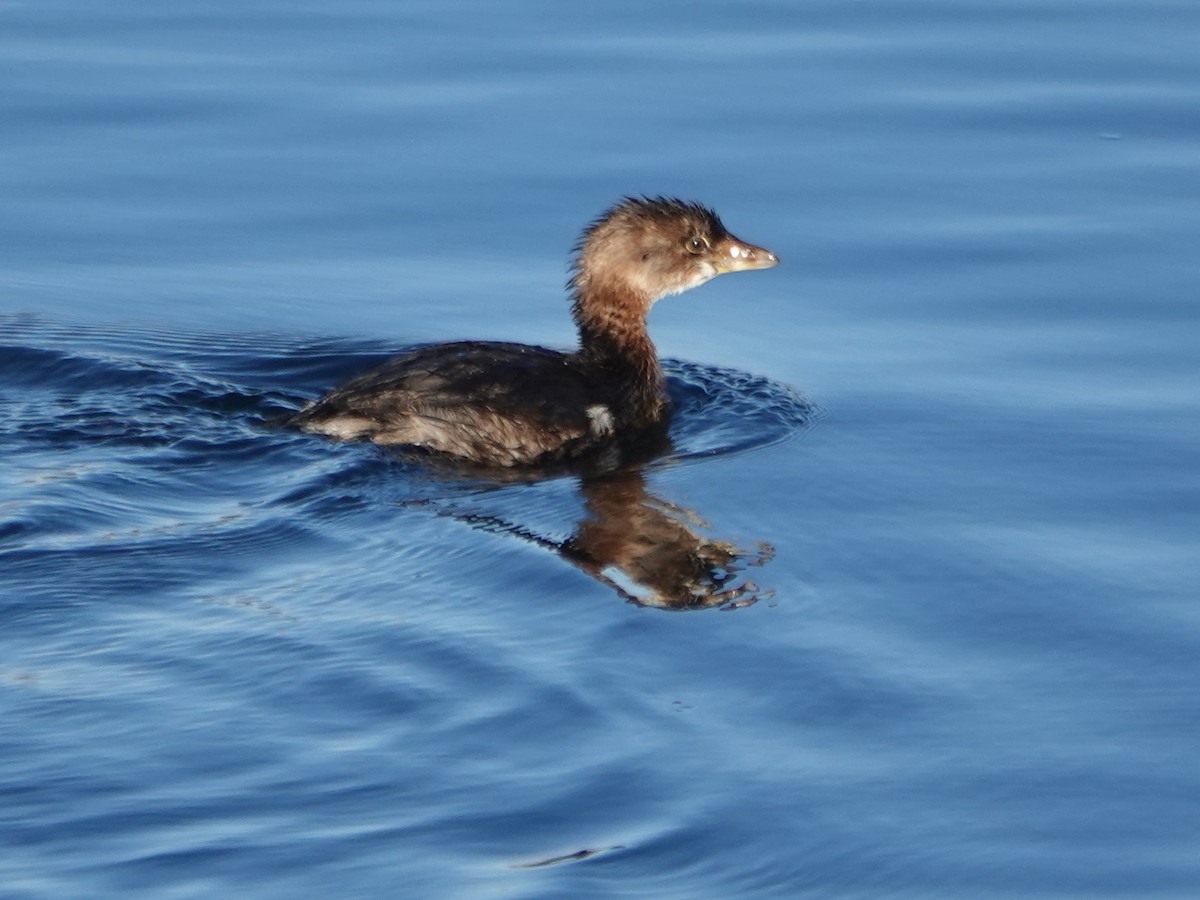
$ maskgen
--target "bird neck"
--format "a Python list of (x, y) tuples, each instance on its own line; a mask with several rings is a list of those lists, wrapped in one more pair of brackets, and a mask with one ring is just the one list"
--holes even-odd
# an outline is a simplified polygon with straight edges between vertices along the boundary
[(630, 426), (644, 426), (661, 421), (666, 414), (667, 402), (664, 378), (655, 347), (648, 334), (646, 318), (653, 299), (630, 287), (617, 284), (600, 285), (589, 283), (576, 291), (572, 313), (579, 331), (581, 360), (597, 374), (598, 379), (610, 385), (616, 407), (613, 414)]

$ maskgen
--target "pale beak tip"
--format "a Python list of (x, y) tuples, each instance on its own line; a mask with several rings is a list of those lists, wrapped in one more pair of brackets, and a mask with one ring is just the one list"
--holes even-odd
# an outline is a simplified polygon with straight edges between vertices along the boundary
[(778, 256), (765, 248), (748, 243), (731, 237), (728, 242), (722, 249), (722, 254), (725, 258), (727, 271), (741, 271), (770, 268), (779, 264)]

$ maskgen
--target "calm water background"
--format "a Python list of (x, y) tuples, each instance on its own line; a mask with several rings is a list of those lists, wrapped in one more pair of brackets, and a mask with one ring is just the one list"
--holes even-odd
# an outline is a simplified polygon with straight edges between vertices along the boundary
[[(174, 1), (0, 3), (0, 894), (6, 897), (1195, 897), (1200, 890), (1200, 511), (1197, 286), (1200, 282), (1200, 6), (1192, 1), (674, 3)], [(268, 428), (264, 421), (386, 354), (425, 340), (482, 336), (568, 346), (573, 339), (560, 288), (578, 227), (623, 193), (672, 193), (714, 204), (734, 231), (779, 252), (781, 268), (724, 279), (656, 308), (652, 329), (675, 374), (677, 455), (647, 469), (621, 500), (638, 521), (718, 546), (773, 546), (745, 609), (673, 612), (627, 603), (617, 569), (590, 571), (566, 550), (607, 516), (575, 478), (496, 486), (433, 475), (365, 446), (336, 446)]]

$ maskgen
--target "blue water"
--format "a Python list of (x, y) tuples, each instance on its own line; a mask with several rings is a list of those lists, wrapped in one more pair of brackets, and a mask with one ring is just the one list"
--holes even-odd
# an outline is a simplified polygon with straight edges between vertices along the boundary
[[(149, 2), (0, 4), (0, 895), (6, 897), (1195, 897), (1200, 890), (1200, 309), (1200, 6), (1190, 0), (1001, 2), (621, 3)], [(561, 287), (577, 230), (622, 193), (678, 194), (714, 205), (733, 231), (780, 254), (780, 268), (725, 278), (656, 307), (651, 323), (678, 405), (671, 452), (641, 469), (597, 482), (566, 476), (501, 484), (426, 468), (366, 445), (336, 445), (273, 427), (275, 417), (389, 354), (427, 340), (481, 338), (569, 346), (573, 338)]]

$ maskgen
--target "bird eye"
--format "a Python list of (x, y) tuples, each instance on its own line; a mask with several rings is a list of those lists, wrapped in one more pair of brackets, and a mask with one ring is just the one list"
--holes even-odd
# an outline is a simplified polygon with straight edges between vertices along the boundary
[(687, 241), (686, 246), (690, 252), (698, 254), (704, 252), (708, 247), (707, 241), (700, 237), (694, 237)]

